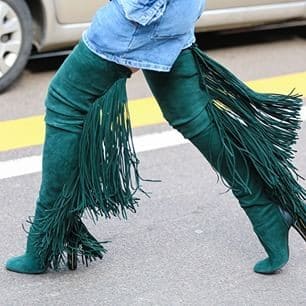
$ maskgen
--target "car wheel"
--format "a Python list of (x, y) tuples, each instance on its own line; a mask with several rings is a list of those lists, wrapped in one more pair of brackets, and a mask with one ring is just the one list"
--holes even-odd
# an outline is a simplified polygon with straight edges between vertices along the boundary
[(23, 0), (0, 0), (0, 92), (12, 84), (15, 79), (21, 74), (27, 62), (31, 52), (32, 44), (32, 21), (29, 9)]

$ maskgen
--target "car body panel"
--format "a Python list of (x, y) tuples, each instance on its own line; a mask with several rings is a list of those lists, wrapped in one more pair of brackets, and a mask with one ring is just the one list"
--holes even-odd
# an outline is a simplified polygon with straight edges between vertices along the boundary
[(89, 22), (97, 9), (108, 2), (108, 0), (86, 0), (86, 5), (84, 5), (84, 0), (54, 0), (56, 11), (57, 19), (60, 24), (86, 23)]
[[(279, 24), (283, 22), (296, 21), (306, 24), (306, 1), (284, 0), (234, 0), (230, 1), (220, 0), (207, 0), (206, 9), (197, 24), (197, 31), (211, 31), (229, 29), (252, 27), (260, 25), (275, 24)], [(107, 2), (107, 0), (87, 0), (85, 8), (83, 0), (35, 0), (41, 2), (44, 11), (42, 35), (36, 38), (35, 44), (39, 52), (48, 51), (71, 46), (78, 41), (82, 33), (88, 26), (91, 19), (95, 12), (99, 7)]]
[(234, 7), (223, 9), (206, 10), (197, 24), (197, 30), (200, 31), (207, 30), (211, 31), (229, 29), (241, 28), (272, 24), (278, 24), (284, 22), (301, 20), (300, 21), (306, 25), (306, 1), (291, 1), (289, 4), (287, 0), (287, 3), (277, 3), (245, 7)]
[[(100, 7), (108, 2), (108, 0), (86, 0), (86, 7), (83, 0), (54, 0), (57, 18), (60, 24), (85, 23), (89, 21), (92, 17), (95, 11)], [(296, 2), (296, 0), (234, 0), (230, 1), (220, 0), (207, 0), (206, 9), (209, 10), (215, 10), (230, 8), (246, 7), (255, 6), (259, 6), (271, 4), (292, 3)], [(189, 0), (192, 1), (197, 1), (195, 0)]]
[(272, 4), (276, 4), (287, 3), (298, 2), (295, 0), (230, 0), (232, 1), (226, 0), (207, 0), (206, 10), (211, 10), (219, 9), (234, 8), (242, 7), (259, 6)]

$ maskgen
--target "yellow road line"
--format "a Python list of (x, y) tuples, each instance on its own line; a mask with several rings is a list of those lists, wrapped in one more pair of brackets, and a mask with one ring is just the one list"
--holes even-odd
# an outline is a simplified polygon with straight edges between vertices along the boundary
[[(42, 144), (44, 135), (44, 129), (43, 116), (35, 116), (21, 119), (0, 122), (0, 152)], [(306, 72), (292, 74), (270, 78), (247, 82), (250, 87), (257, 91), (264, 92), (274, 92), (286, 94), (290, 92), (295, 87), (295, 92), (300, 93), (306, 97)], [(138, 127), (162, 123), (164, 120), (157, 104), (153, 97), (129, 101), (129, 107), (133, 124), (133, 127)]]
[(293, 89), (295, 88), (295, 92), (302, 94), (306, 98), (306, 72), (302, 72), (300, 73), (290, 74), (271, 78), (263, 79), (247, 82), (250, 87), (256, 91), (269, 93), (269, 92), (285, 94), (289, 93)]
[[(14, 120), (4, 121), (0, 122), (0, 152), (32, 146), (41, 145), (43, 142), (45, 130), (43, 116), (35, 116)], [(133, 122), (133, 127), (138, 127), (162, 123), (164, 121), (162, 115), (158, 106), (154, 99), (155, 98), (145, 98), (132, 101), (129, 102), (129, 109), (131, 117), (131, 121)]]
[(0, 152), (9, 150), (31, 146), (38, 145), (42, 144), (44, 136), (44, 131), (43, 116), (36, 116), (20, 119), (0, 122)]

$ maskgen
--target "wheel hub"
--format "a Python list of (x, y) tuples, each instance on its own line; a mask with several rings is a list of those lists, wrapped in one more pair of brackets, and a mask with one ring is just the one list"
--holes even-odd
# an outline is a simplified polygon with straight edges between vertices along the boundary
[(4, 76), (10, 69), (16, 61), (20, 52), (22, 43), (22, 30), (20, 22), (18, 16), (14, 10), (6, 3), (0, 0), (0, 78)]

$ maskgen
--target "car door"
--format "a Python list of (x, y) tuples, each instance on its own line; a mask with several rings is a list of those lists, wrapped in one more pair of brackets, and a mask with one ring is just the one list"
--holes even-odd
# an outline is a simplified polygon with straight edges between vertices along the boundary
[(256, 6), (260, 5), (277, 4), (284, 3), (297, 2), (297, 0), (230, 0), (232, 1), (224, 0), (207, 0), (207, 3), (206, 8), (209, 10), (222, 9), (240, 7)]
[(213, 0), (207, 0), (205, 11), (197, 24), (197, 31), (212, 31), (216, 30), (244, 28), (262, 25), (275, 24), (292, 20), (300, 20), (305, 19), (305, 1), (293, 0)]
[(60, 24), (76, 24), (85, 23), (89, 23), (94, 14), (97, 9), (108, 2), (108, 0), (53, 0), (55, 5), (57, 19)]

